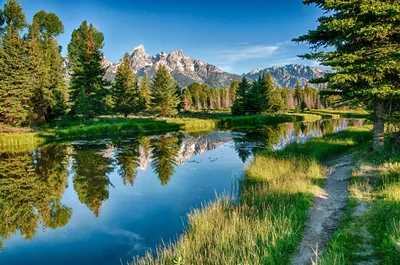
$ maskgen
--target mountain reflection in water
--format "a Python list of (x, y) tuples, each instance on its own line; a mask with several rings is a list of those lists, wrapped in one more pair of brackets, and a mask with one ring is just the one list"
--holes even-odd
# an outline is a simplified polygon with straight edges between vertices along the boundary
[[(168, 240), (182, 231), (182, 221), (178, 221), (193, 207), (199, 207), (202, 202), (213, 199), (215, 195), (231, 188), (234, 169), (239, 178), (245, 163), (251, 161), (254, 150), (267, 148), (273, 150), (281, 149), (292, 142), (304, 142), (308, 139), (343, 130), (349, 126), (361, 126), (364, 120), (323, 120), (311, 123), (290, 123), (237, 132), (213, 132), (199, 135), (182, 133), (134, 138), (120, 138), (96, 141), (81, 141), (46, 145), (27, 152), (0, 153), (0, 251), (0, 264), (92, 264), (119, 264), (119, 259), (128, 260), (135, 255), (142, 255), (147, 249), (152, 249), (163, 239)], [(83, 258), (79, 253), (84, 250), (88, 258)], [(95, 252), (101, 251), (105, 251), (95, 259)], [(123, 189), (131, 189), (132, 193), (128, 193)], [(81, 225), (87, 220), (90, 224)], [(107, 203), (113, 207), (104, 207)], [(86, 232), (83, 227), (89, 227)], [(110, 230), (106, 233), (104, 227)]]

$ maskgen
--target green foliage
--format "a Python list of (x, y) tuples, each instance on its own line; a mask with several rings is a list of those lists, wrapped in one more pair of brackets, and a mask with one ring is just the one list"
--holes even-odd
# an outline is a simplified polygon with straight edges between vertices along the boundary
[(39, 224), (43, 225), (43, 229), (49, 228), (54, 229), (65, 226), (69, 221), (72, 215), (72, 209), (66, 206), (61, 203), (61, 198), (66, 188), (68, 178), (67, 159), (67, 146), (63, 145), (55, 145), (37, 149), (32, 152), (2, 153), (0, 156), (1, 160), (0, 165), (0, 217), (0, 240), (9, 238), (19, 230), (22, 235), (25, 239), (32, 239), (35, 235)]
[(28, 118), (31, 112), (31, 107), (30, 102), (32, 95), (32, 87), (30, 83), (31, 79), (31, 66), (29, 59), (26, 55), (27, 51), (27, 42), (21, 39), (17, 34), (10, 31), (3, 39), (3, 45), (0, 49), (0, 120), (6, 124), (14, 125), (19, 125), (28, 122)]
[(300, 37), (293, 39), (297, 43), (307, 43), (311, 45), (314, 51), (301, 56), (302, 58), (319, 61), (322, 65), (331, 67), (333, 71), (329, 72), (324, 77), (311, 81), (315, 83), (324, 83), (328, 82), (332, 85), (325, 93), (331, 95), (340, 95), (343, 101), (357, 102), (369, 106), (374, 109), (374, 135), (374, 150), (381, 150), (384, 145), (384, 117), (388, 111), (385, 105), (400, 100), (400, 91), (399, 87), (400, 79), (400, 1), (384, 0), (337, 1), (303, 0), (306, 5), (314, 4), (324, 10), (324, 15), (318, 20), (319, 24), (317, 28)]
[(104, 38), (102, 33), (97, 30), (92, 24), (89, 25), (85, 20), (79, 28), (73, 31), (71, 41), (68, 47), (68, 55), (73, 71), (71, 79), (71, 99), (72, 103), (71, 112), (77, 115), (82, 115), (85, 119), (92, 118), (105, 112), (104, 99), (109, 92), (110, 91), (106, 88), (108, 84), (103, 78), (105, 71), (102, 65), (102, 56), (101, 49), (103, 45)]
[(9, 34), (16, 35), (24, 29), (27, 25), (26, 19), (25, 15), (22, 10), (22, 5), (15, 0), (6, 0), (5, 2), (4, 9), (0, 14), (1, 14), (0, 23), (0, 28), (3, 33), (6, 32), (8, 36)]
[(270, 94), (274, 87), (274, 84), (270, 72), (267, 73), (267, 74), (262, 77), (259, 81), (259, 95), (260, 113), (264, 113), (270, 110), (271, 106), (270, 101)]
[(79, 201), (84, 204), (93, 212), (96, 217), (99, 217), (102, 204), (108, 199), (109, 193), (109, 186), (112, 185), (107, 175), (113, 171), (112, 163), (112, 159), (103, 155), (101, 152), (102, 147), (97, 145), (96, 146), (84, 145), (76, 145), (74, 148), (72, 169), (74, 170), (73, 184), (74, 188), (78, 195)]
[(130, 114), (138, 112), (142, 110), (143, 105), (143, 101), (140, 90), (138, 85), (137, 78), (134, 74), (130, 66), (130, 60), (127, 52), (117, 70), (115, 81), (115, 83), (113, 86), (113, 93), (115, 108), (115, 112), (122, 114), (126, 117)]
[(168, 70), (165, 65), (160, 65), (153, 79), (153, 82), (151, 88), (151, 106), (153, 111), (158, 114), (162, 116), (174, 116), (178, 113), (177, 108), (180, 102), (180, 101), (176, 94), (176, 90), (174, 81), (170, 74)]
[(155, 173), (158, 175), (161, 185), (166, 185), (169, 181), (175, 171), (175, 167), (177, 164), (177, 157), (180, 147), (178, 138), (174, 136), (164, 136), (157, 138), (153, 138), (150, 143), (151, 143), (152, 153), (151, 158), (152, 160), (151, 165)]
[(142, 108), (145, 110), (149, 110), (150, 108), (151, 97), (150, 90), (150, 83), (148, 79), (146, 72), (142, 77), (141, 80), (139, 89), (141, 94), (142, 102)]
[(64, 71), (62, 67), (63, 59), (60, 53), (60, 49), (57, 41), (55, 37), (64, 32), (63, 24), (54, 13), (47, 13), (43, 11), (39, 11), (33, 18), (33, 22), (29, 29), (28, 38), (30, 42), (29, 51), (29, 56), (33, 67), (34, 77), (32, 83), (34, 87), (32, 99), (33, 111), (31, 119), (36, 123), (43, 123), (48, 122), (64, 114), (67, 108), (68, 90), (64, 77)]
[(235, 115), (245, 115), (246, 113), (248, 101), (247, 99), (251, 86), (248, 81), (245, 77), (243, 77), (237, 88), (236, 93), (236, 98), (234, 103), (232, 107), (232, 114)]

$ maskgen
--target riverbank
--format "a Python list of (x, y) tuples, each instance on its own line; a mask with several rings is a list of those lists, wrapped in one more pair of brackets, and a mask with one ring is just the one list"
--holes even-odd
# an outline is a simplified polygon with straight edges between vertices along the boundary
[(158, 248), (156, 257), (150, 253), (143, 258), (134, 261), (134, 264), (253, 264), (287, 264), (301, 239), (307, 217), (307, 211), (311, 205), (315, 195), (323, 186), (326, 176), (326, 170), (322, 163), (351, 149), (371, 139), (371, 132), (364, 128), (351, 128), (345, 131), (320, 138), (311, 139), (304, 144), (292, 144), (283, 150), (275, 152), (263, 151), (256, 154), (253, 162), (246, 170), (245, 178), (239, 183), (239, 197), (235, 203), (225, 197), (219, 198), (216, 202), (205, 205), (203, 209), (195, 210), (189, 215), (189, 226), (186, 232), (177, 242)]
[(180, 117), (176, 118), (149, 118), (137, 117), (121, 118), (103, 117), (91, 120), (82, 125), (80, 121), (62, 121), (52, 127), (36, 132), (23, 132), (0, 133), (0, 149), (18, 148), (18, 146), (35, 145), (54, 140), (65, 139), (95, 137), (101, 137), (113, 135), (119, 135), (131, 133), (150, 133), (180, 131), (190, 132), (199, 131), (209, 131), (219, 129), (228, 129), (248, 127), (253, 127), (265, 125), (273, 125), (286, 122), (309, 121), (314, 121), (322, 119), (322, 116), (313, 114), (296, 114), (294, 113), (259, 115), (239, 117), (232, 116), (222, 113), (218, 113), (205, 115), (201, 113), (192, 113), (190, 114), (184, 114)]
[(400, 152), (396, 152), (373, 154), (370, 148), (363, 147), (354, 154), (353, 172), (349, 189), (349, 197), (344, 217), (340, 228), (335, 234), (328, 247), (327, 251), (323, 253), (321, 258), (317, 264), (395, 264), (400, 264)]

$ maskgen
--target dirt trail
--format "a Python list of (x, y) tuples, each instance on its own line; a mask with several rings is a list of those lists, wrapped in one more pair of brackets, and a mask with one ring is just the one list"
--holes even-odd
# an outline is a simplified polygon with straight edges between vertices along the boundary
[(291, 264), (296, 265), (311, 264), (311, 260), (315, 257), (314, 249), (318, 246), (318, 253), (320, 254), (325, 248), (331, 237), (335, 231), (340, 225), (341, 220), (348, 195), (347, 187), (348, 187), (352, 169), (351, 166), (352, 157), (349, 155), (334, 161), (333, 165), (330, 169), (329, 175), (326, 181), (324, 189), (323, 189), (317, 194), (312, 207), (309, 213), (309, 220), (306, 225), (302, 241), (295, 255), (292, 259)]

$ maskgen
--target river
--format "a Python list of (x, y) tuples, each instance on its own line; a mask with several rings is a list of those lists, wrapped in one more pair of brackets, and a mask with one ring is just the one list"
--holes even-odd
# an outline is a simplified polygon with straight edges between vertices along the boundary
[(192, 134), (182, 133), (137, 137), (120, 137), (91, 141), (83, 140), (45, 145), (26, 152), (0, 153), (0, 250), (0, 265), (72, 265), (112, 265), (125, 264), (135, 256), (140, 255), (162, 243), (175, 239), (183, 232), (186, 225), (186, 215), (193, 208), (201, 207), (202, 203), (213, 200), (216, 196), (224, 193), (235, 194), (237, 190), (237, 180), (242, 177), (244, 169), (251, 161), (255, 150), (268, 148), (274, 150), (280, 149), (293, 142), (305, 142), (310, 138), (340, 131), (350, 126), (361, 126), (364, 120), (341, 119), (308, 123), (290, 123), (241, 131), (220, 131)]

